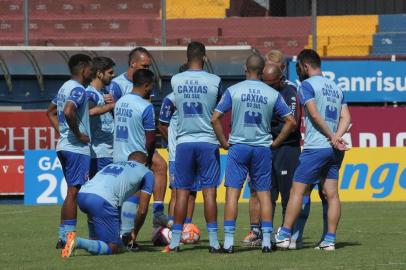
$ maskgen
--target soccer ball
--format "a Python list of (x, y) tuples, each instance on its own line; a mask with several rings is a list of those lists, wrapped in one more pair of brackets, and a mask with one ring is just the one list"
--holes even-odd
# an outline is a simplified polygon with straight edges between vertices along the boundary
[(181, 239), (182, 243), (187, 244), (193, 244), (197, 242), (200, 238), (200, 230), (196, 225), (192, 224), (185, 224), (182, 232)]
[(169, 244), (172, 236), (172, 233), (169, 228), (162, 226), (161, 227), (155, 228), (152, 233), (152, 243), (156, 246), (165, 246)]

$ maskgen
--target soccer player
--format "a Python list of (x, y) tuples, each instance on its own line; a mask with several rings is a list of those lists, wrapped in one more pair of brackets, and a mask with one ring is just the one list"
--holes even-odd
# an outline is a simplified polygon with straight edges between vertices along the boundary
[[(132, 79), (135, 72), (140, 69), (149, 69), (152, 63), (152, 57), (146, 48), (140, 47), (136, 47), (129, 53), (128, 68), (126, 72), (114, 78), (110, 88), (113, 94), (115, 102), (123, 96), (131, 92), (133, 88), (133, 83)], [(152, 165), (151, 169), (154, 173), (155, 179), (153, 211), (153, 227), (165, 226), (169, 223), (167, 217), (164, 213), (164, 201), (167, 183), (167, 168), (166, 161), (160, 156), (158, 152), (154, 152), (152, 160)], [(122, 212), (122, 220), (126, 220), (126, 216), (130, 217), (128, 225), (129, 227), (133, 228), (133, 216), (135, 215), (138, 202), (138, 196), (134, 195), (129, 198), (123, 205)], [(153, 93), (153, 92), (146, 98), (149, 100)], [(123, 228), (123, 230), (127, 230), (129, 228)]]
[(217, 214), (216, 191), (220, 174), (219, 153), (219, 145), (210, 122), (211, 117), (219, 98), (221, 95), (220, 78), (203, 70), (206, 54), (205, 45), (199, 42), (190, 42), (187, 48), (187, 60), (188, 70), (173, 76), (171, 82), (178, 114), (176, 155), (175, 164), (175, 182), (176, 194), (175, 219), (172, 229), (172, 238), (170, 244), (162, 252), (178, 251), (182, 230), (187, 211), (189, 194), (198, 180), (201, 184), (204, 200), (204, 211), (209, 237), (209, 253), (221, 252), (217, 234)]
[[(228, 88), (224, 94), (212, 117), (213, 128), (221, 145), (224, 149), (229, 149), (225, 176), (226, 198), (224, 217), (224, 231), (225, 235), (224, 252), (229, 253), (234, 253), (234, 242), (235, 224), (238, 210), (238, 200), (247, 174), (249, 174), (251, 190), (255, 191), (260, 202), (261, 220), (261, 228), (263, 236), (262, 249), (264, 253), (271, 252), (272, 212), (272, 207), (270, 194), (271, 182), (272, 148), (277, 148), (289, 135), (293, 130), (296, 124), (291, 111), (279, 93), (261, 81), (261, 77), (265, 63), (262, 57), (254, 54), (249, 57), (246, 62), (246, 80)], [(220, 120), (223, 115), (230, 110), (232, 111), (232, 129), (228, 143), (225, 139)], [(273, 140), (270, 133), (272, 116), (275, 115), (284, 119), (284, 124), (279, 136)]]
[(76, 232), (69, 232), (67, 235), (67, 242), (61, 254), (63, 258), (72, 256), (75, 249), (84, 249), (94, 255), (106, 255), (118, 253), (122, 247), (122, 242), (120, 238), (120, 214), (119, 209), (126, 198), (140, 190), (140, 205), (137, 212), (137, 218), (135, 222), (135, 227), (132, 233), (131, 241), (135, 241), (139, 231), (143, 224), (148, 211), (148, 207), (154, 183), (154, 177), (152, 173), (145, 165), (147, 161), (146, 153), (137, 151), (132, 153), (128, 157), (128, 161), (122, 162), (116, 162), (105, 167), (93, 178), (84, 185), (78, 195), (78, 203), (80, 208), (88, 217), (89, 239), (82, 238), (76, 236)]
[(292, 228), (301, 210), (302, 199), (307, 187), (320, 181), (328, 203), (328, 231), (316, 249), (335, 250), (336, 232), (341, 212), (341, 207), (338, 192), (338, 180), (339, 172), (346, 148), (346, 144), (342, 137), (350, 125), (351, 117), (343, 95), (341, 91), (334, 82), (322, 76), (320, 56), (314, 50), (304, 49), (298, 56), (298, 74), (301, 85), (300, 89), (301, 101), (305, 108), (305, 138), (304, 149), (300, 156), (299, 164), (294, 174), (292, 187), (283, 226), (275, 237), (277, 248), (289, 248)]
[(91, 58), (83, 54), (77, 54), (70, 57), (68, 64), (71, 74), (71, 79), (64, 83), (59, 90), (57, 95), (52, 101), (47, 111), (47, 115), (54, 128), (59, 131), (60, 136), (56, 147), (57, 155), (61, 164), (63, 172), (68, 188), (66, 197), (61, 210), (61, 216), (59, 228), (59, 237), (56, 248), (62, 248), (66, 240), (66, 233), (76, 230), (77, 216), (77, 194), (80, 188), (88, 179), (90, 163), (90, 155), (89, 138), (90, 134), (89, 119), (88, 102), (85, 89), (83, 85), (87, 84), (91, 78)]
[(105, 96), (110, 94), (109, 93), (106, 88), (111, 82), (114, 76), (114, 72), (113, 67), (116, 65), (112, 59), (105, 57), (95, 57), (92, 61), (92, 76), (93, 78), (89, 86), (87, 87), (86, 92), (89, 102), (89, 106), (91, 134), (91, 163), (89, 177), (90, 179), (100, 170), (109, 164), (113, 162), (113, 156), (114, 118), (112, 112), (114, 108), (115, 104), (114, 102), (108, 103), (105, 102)]

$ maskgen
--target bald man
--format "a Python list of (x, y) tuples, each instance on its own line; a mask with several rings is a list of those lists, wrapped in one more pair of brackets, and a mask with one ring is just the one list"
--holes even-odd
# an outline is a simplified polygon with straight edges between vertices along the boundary
[[(224, 217), (224, 231), (225, 239), (223, 248), (225, 253), (234, 253), (234, 240), (235, 226), (238, 209), (238, 200), (248, 173), (250, 177), (250, 189), (256, 192), (260, 204), (261, 228), (263, 236), (262, 247), (262, 252), (266, 253), (271, 252), (270, 240), (272, 231), (272, 208), (270, 195), (271, 181), (272, 148), (278, 148), (293, 130), (296, 124), (290, 108), (286, 104), (281, 95), (276, 91), (261, 81), (261, 76), (265, 63), (261, 56), (251, 55), (246, 62), (246, 80), (230, 87), (225, 92), (212, 117), (212, 125), (221, 146), (225, 149), (229, 149), (225, 174), (226, 198)], [(229, 141), (225, 140), (220, 120), (223, 115), (230, 110), (232, 111), (232, 128)], [(282, 118), (284, 122), (283, 127), (278, 136), (273, 139), (270, 133), (271, 127), (271, 119), (273, 115)]]

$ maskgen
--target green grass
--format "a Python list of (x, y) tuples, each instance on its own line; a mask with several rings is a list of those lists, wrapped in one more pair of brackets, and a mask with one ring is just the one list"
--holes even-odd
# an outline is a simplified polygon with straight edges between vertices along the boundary
[[(197, 205), (194, 221), (202, 230), (202, 239), (199, 245), (183, 246), (182, 252), (175, 254), (163, 254), (159, 252), (161, 248), (153, 247), (149, 241), (151, 232), (151, 216), (149, 216), (141, 232), (139, 242), (145, 249), (137, 253), (128, 253), (112, 256), (92, 256), (83, 251), (79, 251), (77, 256), (67, 259), (61, 259), (59, 253), (54, 247), (57, 235), (57, 226), (60, 208), (55, 206), (31, 207), (16, 205), (0, 205), (0, 269), (167, 269), (302, 269), (406, 269), (406, 203), (396, 202), (392, 203), (344, 203), (341, 222), (338, 233), (337, 248), (336, 252), (325, 252), (312, 249), (313, 244), (319, 240), (321, 228), (321, 204), (313, 203), (310, 217), (305, 232), (305, 248), (297, 251), (279, 251), (268, 254), (263, 254), (257, 249), (248, 249), (240, 246), (241, 240), (247, 232), (249, 225), (247, 215), (247, 204), (241, 204), (235, 241), (237, 245), (236, 253), (231, 255), (209, 254), (207, 250), (207, 235), (203, 220), (202, 205)], [(79, 218), (78, 235), (87, 236), (85, 217), (81, 214)], [(223, 217), (223, 205), (219, 206), (219, 217)], [(222, 226), (220, 226), (220, 239), (223, 239)], [(281, 223), (279, 217), (274, 224)]]

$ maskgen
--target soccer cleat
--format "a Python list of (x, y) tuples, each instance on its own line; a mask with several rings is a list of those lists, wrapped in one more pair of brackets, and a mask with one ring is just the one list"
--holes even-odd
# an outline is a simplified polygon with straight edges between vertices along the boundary
[(262, 248), (262, 253), (271, 253), (272, 250), (271, 247), (265, 246), (263, 247)]
[(288, 249), (288, 248), (290, 244), (290, 237), (289, 237), (283, 233), (279, 232), (275, 235), (275, 240), (276, 246), (277, 248), (284, 249), (284, 250)]
[(242, 241), (245, 246), (260, 246), (262, 243), (262, 238), (260, 233), (256, 233), (253, 231), (249, 231), (248, 235), (245, 237), (244, 237), (243, 241)]
[(223, 253), (229, 254), (233, 254), (234, 252), (234, 246), (230, 246), (229, 248), (224, 248), (222, 249)]
[(169, 227), (170, 223), (168, 217), (162, 212), (157, 212), (159, 213), (155, 213), (153, 217), (153, 226), (154, 228), (163, 226), (165, 227)]
[(295, 250), (303, 248), (303, 243), (300, 239), (300, 241), (292, 241), (292, 239), (289, 245), (288, 249), (293, 250)]
[(219, 246), (221, 247), (217, 248), (210, 246), (209, 249), (209, 253), (215, 254), (218, 253), (223, 253), (224, 251), (224, 250), (221, 245)]
[(168, 245), (160, 252), (165, 253), (171, 253), (178, 252), (180, 251), (180, 247), (178, 246), (172, 249), (171, 249), (169, 245)]
[(73, 256), (75, 254), (73, 254), (76, 247), (76, 232), (72, 231), (73, 232), (68, 232), (66, 235), (66, 243), (64, 247), (61, 252), (61, 257), (65, 258)]
[(136, 252), (140, 250), (140, 246), (135, 242), (133, 241), (131, 242), (126, 246), (127, 250), (132, 252)]
[(65, 241), (61, 240), (63, 239), (58, 239), (56, 246), (56, 249), (63, 249), (65, 245)]
[(335, 250), (335, 243), (326, 241), (322, 241), (319, 245), (315, 247), (316, 250), (320, 250), (333, 251)]

